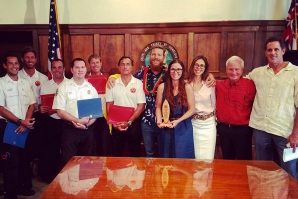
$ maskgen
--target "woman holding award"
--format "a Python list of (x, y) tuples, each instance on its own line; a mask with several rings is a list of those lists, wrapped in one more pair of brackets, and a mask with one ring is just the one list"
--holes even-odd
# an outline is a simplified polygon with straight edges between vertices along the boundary
[(195, 113), (192, 117), (193, 132), (194, 140), (195, 155), (196, 159), (214, 159), (215, 146), (216, 140), (216, 131), (215, 112), (216, 102), (215, 91), (215, 87), (208, 87), (205, 82), (209, 72), (209, 64), (207, 59), (204, 55), (199, 55), (193, 60), (189, 70), (189, 76), (188, 80), (193, 90), (195, 98)]
[(180, 60), (176, 59), (171, 62), (168, 67), (166, 74), (166, 79), (165, 83), (160, 84), (157, 91), (156, 104), (156, 115), (157, 123), (158, 127), (163, 129), (160, 135), (159, 140), (160, 157), (168, 158), (172, 157), (181, 158), (194, 158), (193, 128), (190, 117), (194, 114), (195, 109), (194, 100), (194, 96), (192, 88), (190, 84), (186, 83), (184, 78), (185, 70), (184, 64)]

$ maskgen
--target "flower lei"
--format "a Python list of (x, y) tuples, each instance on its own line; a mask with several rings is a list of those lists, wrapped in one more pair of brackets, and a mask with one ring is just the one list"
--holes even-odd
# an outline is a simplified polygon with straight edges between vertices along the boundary
[(145, 95), (149, 95), (153, 96), (156, 95), (157, 89), (160, 84), (161, 82), (162, 84), (164, 73), (164, 69), (162, 72), (158, 78), (158, 79), (155, 84), (153, 88), (151, 89), (153, 90), (150, 90), (149, 85), (149, 80), (148, 75), (149, 77), (148, 73), (149, 67), (145, 67), (144, 69), (143, 80), (143, 89), (145, 93)]

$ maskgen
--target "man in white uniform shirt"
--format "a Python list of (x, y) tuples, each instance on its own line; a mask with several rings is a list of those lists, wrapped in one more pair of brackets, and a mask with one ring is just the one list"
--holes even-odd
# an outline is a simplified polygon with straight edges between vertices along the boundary
[(27, 142), (28, 149), (32, 160), (35, 158), (40, 158), (41, 154), (42, 143), (41, 141), (43, 138), (43, 134), (44, 130), (43, 125), (43, 120), (44, 122), (43, 116), (38, 110), (38, 104), (40, 104), (40, 90), (41, 86), (44, 82), (48, 80), (48, 77), (36, 70), (37, 56), (37, 52), (30, 46), (26, 46), (23, 50), (21, 54), (21, 60), (23, 64), (23, 69), (19, 71), (18, 76), (28, 81), (34, 94), (36, 100), (36, 104), (34, 104), (35, 108), (33, 115), (33, 118), (35, 118), (35, 122), (34, 129), (32, 129), (30, 134), (28, 135)]
[[(61, 127), (64, 121), (58, 116), (56, 112), (50, 111), (52, 107), (45, 106), (40, 104), (39, 109), (41, 113), (45, 116), (44, 119), (45, 119), (44, 134), (42, 152), (39, 163), (39, 170), (41, 179), (49, 183), (50, 183), (59, 172), (60, 149), (61, 131)], [(60, 59), (54, 59), (51, 63), (51, 70), (53, 79), (47, 81), (41, 86), (40, 95), (55, 94), (57, 90), (59, 85), (64, 82), (69, 81), (64, 75), (65, 71), (64, 62)]]
[[(25, 132), (27, 128), (32, 128), (34, 123), (32, 116), (34, 109), (35, 98), (28, 82), (18, 76), (19, 67), (20, 67), (19, 61), (17, 56), (10, 54), (3, 59), (3, 66), (7, 72), (6, 76), (0, 78), (0, 139), (3, 140), (5, 129), (8, 121), (19, 125), (15, 132), (17, 133), (21, 133)], [(17, 195), (26, 195), (28, 196), (36, 194), (32, 188), (31, 175), (27, 149), (4, 143), (1, 140), (0, 145), (0, 151), (2, 159), (3, 179), (4, 183), (5, 199), (17, 199)]]
[(141, 118), (139, 117), (144, 110), (146, 101), (145, 96), (143, 89), (143, 83), (139, 80), (132, 76), (133, 62), (130, 57), (123, 56), (118, 60), (118, 65), (120, 68), (121, 75), (120, 78), (116, 79), (114, 87), (106, 90), (107, 111), (109, 115), (109, 106), (113, 104), (121, 106), (134, 107), (135, 111), (128, 121), (123, 121), (119, 122), (113, 126), (112, 131), (112, 156), (122, 156), (126, 144), (127, 144), (130, 156), (133, 157), (138, 157), (140, 154), (141, 127)]
[(91, 119), (88, 117), (79, 118), (78, 113), (77, 101), (79, 100), (97, 98), (98, 96), (96, 89), (88, 82), (85, 79), (85, 77), (87, 70), (85, 62), (82, 58), (77, 58), (72, 61), (71, 66), (71, 71), (73, 76), (70, 80), (59, 85), (59, 87), (54, 98), (53, 109), (57, 110), (58, 116), (65, 121), (64, 122), (62, 127), (61, 146), (61, 155), (62, 167), (70, 160), (72, 156), (79, 155), (83, 155), (88, 156), (92, 155), (93, 129), (93, 124), (96, 119)]

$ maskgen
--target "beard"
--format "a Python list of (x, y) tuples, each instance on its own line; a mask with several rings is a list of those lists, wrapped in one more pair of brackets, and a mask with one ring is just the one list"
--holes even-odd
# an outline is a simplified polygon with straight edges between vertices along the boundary
[(160, 71), (162, 69), (163, 65), (163, 61), (159, 61), (159, 64), (158, 65), (154, 65), (151, 61), (150, 64), (150, 68), (154, 71)]

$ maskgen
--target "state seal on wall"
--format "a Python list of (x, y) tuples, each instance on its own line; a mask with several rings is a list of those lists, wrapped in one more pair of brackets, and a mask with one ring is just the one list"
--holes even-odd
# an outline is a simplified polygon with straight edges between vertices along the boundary
[(153, 48), (157, 46), (161, 46), (166, 49), (164, 61), (164, 66), (167, 67), (170, 62), (174, 59), (179, 59), (179, 56), (177, 50), (170, 44), (166, 42), (162, 41), (157, 41), (149, 44), (144, 47), (140, 55), (139, 61), (141, 69), (142, 68), (143, 68), (150, 65), (150, 53), (152, 49)]

